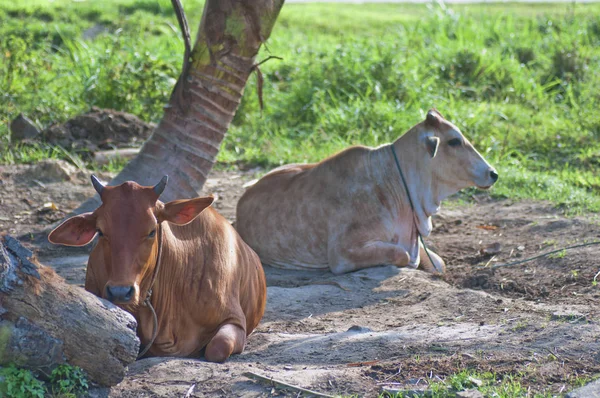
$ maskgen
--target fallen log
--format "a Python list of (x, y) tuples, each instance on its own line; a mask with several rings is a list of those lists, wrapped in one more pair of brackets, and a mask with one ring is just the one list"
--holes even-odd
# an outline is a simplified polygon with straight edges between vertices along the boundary
[(49, 374), (56, 365), (67, 363), (81, 367), (93, 382), (103, 386), (111, 386), (120, 382), (124, 377), (127, 365), (136, 359), (139, 348), (139, 340), (136, 335), (136, 321), (130, 314), (78, 287), (68, 284), (50, 268), (39, 264), (30, 251), (22, 246), (16, 239), (6, 236), (0, 238), (0, 365), (13, 364)]

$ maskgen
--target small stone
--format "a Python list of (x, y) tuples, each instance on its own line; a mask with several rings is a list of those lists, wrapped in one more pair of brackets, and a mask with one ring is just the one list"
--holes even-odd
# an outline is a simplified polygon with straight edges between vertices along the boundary
[(11, 137), (11, 141), (14, 142), (25, 140), (30, 140), (36, 137), (40, 134), (40, 131), (34, 123), (29, 119), (22, 114), (19, 114), (10, 124)]
[(480, 248), (480, 254), (483, 255), (494, 255), (498, 254), (502, 251), (502, 247), (500, 243), (496, 242), (495, 243), (489, 244)]
[(456, 393), (456, 398), (483, 398), (484, 396), (481, 392), (476, 389), (470, 389), (462, 391)]
[(372, 332), (372, 329), (362, 326), (354, 325), (347, 330), (347, 332), (360, 333), (365, 333)]

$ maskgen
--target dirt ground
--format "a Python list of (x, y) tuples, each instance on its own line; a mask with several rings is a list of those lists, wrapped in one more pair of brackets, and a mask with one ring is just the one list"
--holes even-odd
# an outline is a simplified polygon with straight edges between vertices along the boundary
[[(466, 368), (495, 372), (499, 375), (523, 373), (525, 385), (536, 391), (547, 389), (557, 394), (569, 391), (578, 376), (590, 377), (600, 372), (600, 327), (598, 323), (600, 288), (592, 283), (599, 266), (600, 246), (589, 246), (513, 267), (491, 268), (498, 264), (524, 258), (567, 245), (600, 239), (597, 214), (569, 218), (547, 203), (493, 200), (485, 193), (474, 196), (468, 205), (449, 200), (434, 221), (434, 232), (426, 242), (447, 261), (448, 273), (440, 278), (418, 271), (391, 267), (378, 267), (337, 277), (328, 272), (283, 271), (266, 267), (268, 283), (268, 306), (263, 322), (249, 339), (245, 352), (219, 365), (200, 360), (152, 358), (133, 363), (125, 380), (111, 389), (94, 389), (93, 396), (132, 397), (231, 397), (297, 396), (243, 376), (248, 371), (327, 394), (356, 394), (375, 397), (384, 387), (415, 390), (426, 388), (429, 382), (443, 380), (450, 374)], [(44, 240), (48, 229), (94, 192), (87, 171), (52, 162), (41, 166), (0, 166), (0, 231), (16, 236), (36, 251), (40, 259), (72, 283), (83, 284), (88, 249), (53, 248)], [(214, 171), (204, 190), (220, 197), (214, 206), (231, 221), (244, 184), (256, 177), (256, 172)], [(492, 253), (481, 255), (481, 250), (489, 247)], [(106, 181), (112, 176), (101, 175)]]

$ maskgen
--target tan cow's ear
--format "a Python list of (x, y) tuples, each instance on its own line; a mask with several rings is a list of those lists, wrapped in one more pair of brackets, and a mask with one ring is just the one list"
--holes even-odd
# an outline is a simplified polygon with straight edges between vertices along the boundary
[(433, 108), (429, 111), (432, 111), (436, 113), (437, 113), (437, 114), (441, 119), (445, 119), (445, 117), (435, 108)]
[(92, 213), (86, 213), (69, 218), (51, 232), (48, 237), (49, 241), (54, 244), (60, 244), (70, 246), (83, 246), (91, 242), (97, 233), (96, 222), (96, 216)]
[(426, 115), (425, 124), (431, 127), (435, 128), (439, 127), (441, 120), (442, 117), (437, 110), (433, 109), (430, 109)]
[(436, 156), (440, 141), (440, 138), (435, 136), (427, 136), (426, 139), (426, 145), (428, 152), (432, 158)]
[(167, 221), (179, 225), (183, 225), (188, 223), (198, 216), (201, 212), (212, 204), (215, 197), (209, 196), (207, 197), (201, 197), (192, 199), (178, 200), (167, 202), (157, 215), (158, 222)]

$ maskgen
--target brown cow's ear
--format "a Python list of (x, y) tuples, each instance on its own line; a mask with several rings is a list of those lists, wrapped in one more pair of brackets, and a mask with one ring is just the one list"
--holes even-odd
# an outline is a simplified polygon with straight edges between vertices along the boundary
[(166, 203), (157, 216), (159, 222), (166, 221), (179, 225), (183, 225), (188, 223), (198, 216), (201, 212), (212, 204), (214, 200), (213, 196), (182, 200), (177, 200)]
[(96, 216), (92, 213), (86, 213), (69, 218), (56, 228), (49, 234), (48, 239), (52, 244), (60, 244), (70, 246), (83, 246), (91, 242), (97, 233), (96, 222)]
[(431, 158), (435, 157), (440, 142), (440, 138), (435, 136), (427, 136), (426, 139), (426, 145), (429, 155), (430, 153)]

